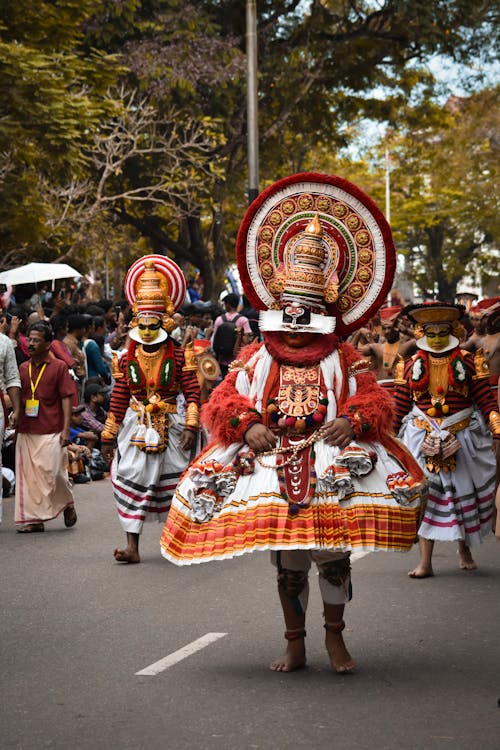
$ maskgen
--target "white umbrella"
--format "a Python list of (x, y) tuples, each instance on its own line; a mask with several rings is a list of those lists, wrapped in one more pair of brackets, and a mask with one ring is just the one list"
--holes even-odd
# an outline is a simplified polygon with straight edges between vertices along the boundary
[(75, 278), (83, 276), (78, 271), (67, 264), (63, 263), (39, 263), (33, 262), (22, 266), (5, 271), (0, 273), (0, 283), (13, 286), (48, 281), (53, 281), (57, 279)]

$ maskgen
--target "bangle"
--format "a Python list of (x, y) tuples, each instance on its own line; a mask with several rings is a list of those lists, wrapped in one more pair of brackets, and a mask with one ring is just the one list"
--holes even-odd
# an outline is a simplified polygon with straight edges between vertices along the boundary
[(101, 440), (109, 442), (114, 442), (114, 441), (119, 429), (119, 427), (113, 414), (109, 413), (105, 423), (104, 429), (101, 432)]
[(341, 418), (345, 418), (351, 425), (355, 434), (360, 434), (369, 432), (371, 428), (371, 424), (363, 419), (362, 415), (357, 411), (356, 407), (350, 405), (347, 410), (351, 413), (347, 415), (346, 414), (340, 415)]
[(186, 410), (186, 414), (185, 427), (197, 431), (199, 427), (199, 408), (198, 404), (194, 402), (190, 402), (187, 406)]
[(494, 438), (500, 438), (500, 415), (497, 411), (492, 411), (489, 415), (489, 426)]
[(238, 427), (242, 421), (246, 418), (255, 415), (259, 418), (253, 420), (252, 423), (253, 424), (261, 420), (261, 414), (255, 408), (251, 408), (247, 411), (241, 413), (230, 418), (229, 422), (231, 427)]

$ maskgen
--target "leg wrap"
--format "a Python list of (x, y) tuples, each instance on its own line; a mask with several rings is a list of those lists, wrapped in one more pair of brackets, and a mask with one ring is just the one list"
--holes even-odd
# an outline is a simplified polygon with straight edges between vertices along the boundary
[(286, 569), (281, 569), (277, 577), (279, 590), (291, 598), (299, 597), (306, 587), (308, 582), (308, 571), (298, 571)]
[(341, 559), (323, 563), (319, 567), (319, 572), (320, 576), (326, 579), (331, 585), (344, 588), (348, 585), (350, 578), (351, 565), (349, 556)]

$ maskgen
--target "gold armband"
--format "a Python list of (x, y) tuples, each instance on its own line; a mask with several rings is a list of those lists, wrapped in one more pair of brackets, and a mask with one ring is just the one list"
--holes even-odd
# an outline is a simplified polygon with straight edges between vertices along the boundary
[(192, 402), (187, 405), (186, 409), (186, 413), (185, 426), (197, 430), (199, 426), (199, 408), (198, 404)]
[(365, 359), (358, 360), (351, 365), (348, 370), (349, 376), (354, 376), (368, 372), (373, 372), (372, 364), (370, 359)]
[(488, 363), (484, 354), (483, 347), (476, 350), (474, 357), (474, 364), (475, 374), (473, 377), (474, 380), (485, 378), (490, 376)]
[(118, 355), (116, 351), (112, 351), (112, 376), (114, 380), (118, 380), (123, 379), (124, 375), (120, 368)]
[(184, 353), (184, 357), (185, 363), (184, 367), (182, 368), (183, 372), (196, 371), (197, 367), (196, 357), (194, 352), (193, 343), (191, 342), (185, 345)]
[(105, 440), (110, 441), (114, 440), (118, 432), (119, 426), (116, 422), (114, 414), (109, 413), (106, 419), (105, 423), (104, 428), (101, 433), (101, 438)]
[(396, 357), (394, 368), (394, 384), (405, 384), (406, 382), (404, 378), (405, 361), (403, 357), (399, 353)]
[(492, 411), (489, 415), (489, 426), (494, 437), (500, 437), (500, 415), (497, 411)]

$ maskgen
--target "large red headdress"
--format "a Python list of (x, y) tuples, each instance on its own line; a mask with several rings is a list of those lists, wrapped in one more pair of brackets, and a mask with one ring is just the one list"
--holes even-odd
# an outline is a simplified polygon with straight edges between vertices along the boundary
[(338, 335), (347, 335), (370, 319), (383, 303), (392, 284), (395, 268), (395, 250), (389, 225), (377, 205), (355, 185), (340, 177), (316, 173), (300, 173), (278, 181), (265, 190), (249, 207), (240, 227), (237, 240), (237, 261), (244, 292), (255, 308), (260, 310), (261, 330), (299, 330), (326, 333), (335, 330)]
[(131, 320), (129, 337), (137, 341), (141, 341), (141, 337), (137, 329), (137, 324), (140, 317), (151, 317), (159, 319), (162, 329), (155, 341), (160, 342), (174, 329), (176, 324), (172, 318), (173, 313), (181, 306), (185, 298), (186, 290), (186, 283), (183, 273), (177, 264), (168, 257), (152, 254), (140, 258), (134, 262), (127, 272), (125, 283), (125, 294), (128, 302), (131, 306), (135, 317)]

